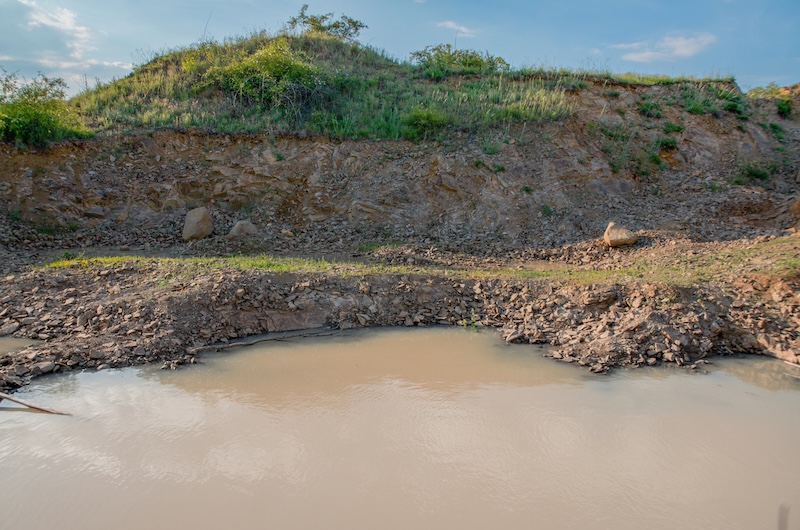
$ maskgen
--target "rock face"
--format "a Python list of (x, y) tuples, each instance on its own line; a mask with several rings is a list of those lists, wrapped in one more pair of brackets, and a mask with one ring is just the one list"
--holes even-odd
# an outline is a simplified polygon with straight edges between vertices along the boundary
[(207, 237), (213, 233), (213, 222), (209, 210), (203, 206), (192, 210), (187, 213), (182, 235), (184, 241), (198, 240)]
[(238, 221), (232, 228), (228, 235), (229, 238), (248, 236), (255, 236), (259, 235), (258, 229), (252, 222), (248, 221)]
[(612, 221), (608, 225), (604, 234), (604, 242), (611, 247), (615, 247), (625, 245), (631, 245), (636, 243), (637, 237), (633, 232)]

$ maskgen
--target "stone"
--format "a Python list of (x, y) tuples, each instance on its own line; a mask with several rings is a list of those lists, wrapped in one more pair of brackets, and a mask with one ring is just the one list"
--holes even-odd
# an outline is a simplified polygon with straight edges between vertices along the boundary
[(228, 235), (229, 238), (239, 237), (246, 236), (258, 236), (259, 234), (257, 227), (251, 222), (246, 220), (244, 221), (239, 221), (233, 226)]
[(506, 335), (504, 340), (509, 343), (513, 343), (520, 340), (524, 337), (523, 333), (517, 330), (510, 330)]
[(96, 360), (103, 359), (105, 356), (103, 352), (101, 351), (95, 350), (89, 353), (90, 360), (91, 359)]
[(34, 367), (38, 369), (41, 373), (48, 373), (53, 371), (55, 367), (55, 363), (51, 361), (45, 361), (41, 362), (35, 364)]
[(182, 236), (184, 241), (198, 240), (206, 237), (212, 234), (214, 229), (213, 224), (209, 210), (203, 206), (192, 210), (187, 213), (184, 225)]
[(281, 234), (288, 238), (292, 238), (294, 237), (294, 233), (290, 230), (283, 230), (282, 229)]
[(19, 330), (20, 326), (18, 323), (10, 323), (0, 328), (0, 336), (5, 336), (10, 335), (14, 333)]
[(635, 244), (638, 238), (633, 232), (622, 226), (612, 221), (608, 225), (604, 234), (604, 241), (608, 246), (613, 247)]

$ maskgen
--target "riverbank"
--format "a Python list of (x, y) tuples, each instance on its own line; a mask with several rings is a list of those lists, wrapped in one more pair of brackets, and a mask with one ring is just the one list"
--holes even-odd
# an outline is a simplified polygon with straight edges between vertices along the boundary
[[(339, 329), (380, 326), (425, 326), (438, 325), (496, 328), (506, 341), (550, 345), (549, 356), (602, 373), (616, 367), (671, 364), (697, 369), (711, 357), (735, 353), (765, 354), (793, 363), (800, 362), (800, 283), (796, 276), (752, 272), (764, 268), (764, 250), (781, 249), (785, 254), (797, 256), (799, 236), (748, 242), (753, 255), (737, 264), (729, 247), (728, 277), (693, 263), (693, 272), (716, 276), (704, 282), (674, 281), (674, 252), (687, 250), (674, 244), (672, 261), (658, 260), (659, 249), (640, 247), (617, 253), (617, 260), (624, 265), (650, 256), (647, 275), (621, 266), (603, 273), (594, 265), (526, 268), (512, 260), (498, 260), (475, 267), (477, 258), (430, 251), (428, 264), (409, 247), (396, 247), (393, 252), (374, 252), (365, 257), (366, 264), (251, 257), (249, 262), (233, 259), (180, 259), (127, 257), (67, 260), (42, 266), (24, 267), (5, 277), (0, 287), (0, 335), (36, 339), (41, 342), (20, 351), (0, 355), (0, 390), (15, 390), (39, 375), (76, 369), (105, 369), (150, 363), (172, 368), (197, 361), (197, 353), (209, 346), (257, 334), (328, 327)], [(719, 256), (706, 252), (705, 258), (719, 261)]]

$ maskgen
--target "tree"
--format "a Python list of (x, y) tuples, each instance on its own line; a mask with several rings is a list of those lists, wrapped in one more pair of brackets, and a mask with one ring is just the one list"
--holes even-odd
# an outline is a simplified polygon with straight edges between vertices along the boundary
[(332, 36), (347, 41), (354, 41), (362, 29), (368, 28), (368, 26), (362, 22), (347, 16), (343, 15), (337, 20), (332, 20), (335, 13), (329, 13), (322, 15), (307, 15), (308, 4), (304, 4), (301, 9), (298, 15), (289, 19), (287, 25), (290, 30), (294, 30), (300, 28), (302, 32), (318, 33)]

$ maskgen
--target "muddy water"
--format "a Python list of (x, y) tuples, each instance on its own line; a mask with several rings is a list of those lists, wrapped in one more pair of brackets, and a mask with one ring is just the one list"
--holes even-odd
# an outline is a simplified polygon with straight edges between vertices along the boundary
[(200, 528), (437, 528), (726, 529), (777, 528), (780, 504), (791, 505), (789, 528), (800, 529), (800, 383), (786, 373), (797, 369), (768, 360), (728, 360), (704, 376), (668, 369), (622, 372), (606, 377), (591, 376), (579, 368), (542, 358), (532, 347), (502, 345), (495, 335), (452, 329), (365, 332), (260, 345), (204, 358), (206, 364), (175, 372), (135, 369), (50, 377), (20, 394), (25, 399), (73, 412), (74, 417), (54, 417), (0, 404), (0, 526), (7, 528)]
[(6, 353), (15, 351), (20, 350), (32, 344), (36, 344), (36, 341), (28, 339), (21, 339), (5, 337), (0, 337), (0, 353)]

